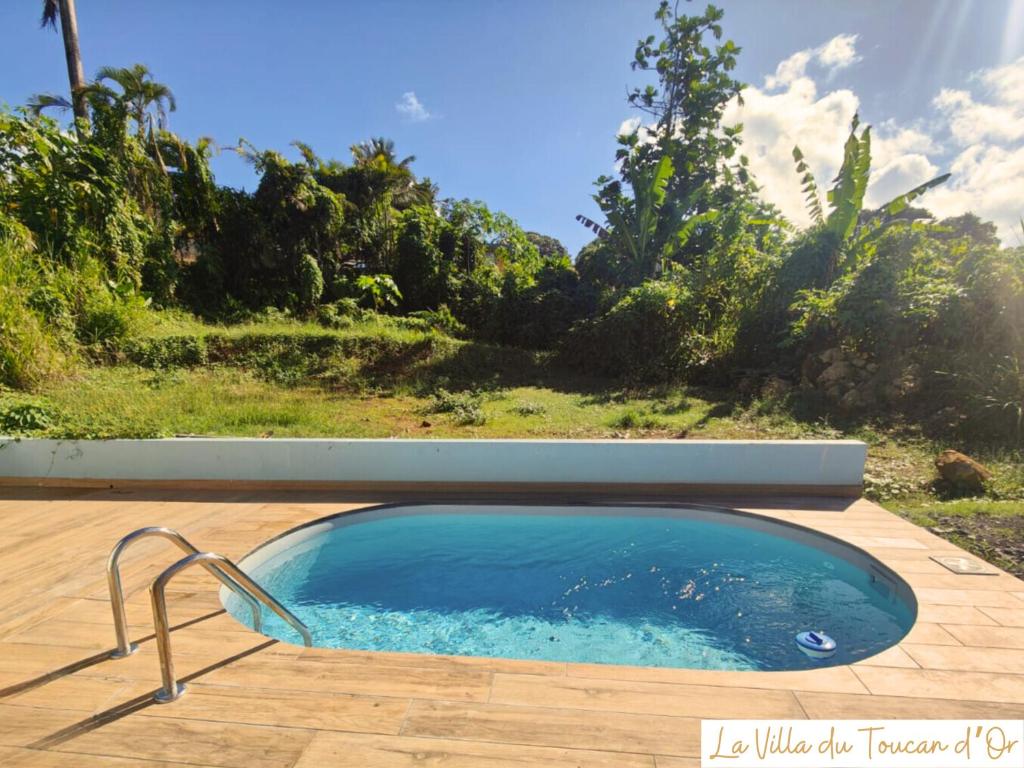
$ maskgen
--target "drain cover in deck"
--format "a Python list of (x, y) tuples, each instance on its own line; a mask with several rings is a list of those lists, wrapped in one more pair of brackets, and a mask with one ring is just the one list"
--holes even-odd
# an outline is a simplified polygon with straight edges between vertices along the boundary
[(967, 557), (959, 556), (931, 556), (931, 559), (956, 574), (963, 575), (998, 575), (996, 571), (992, 569), (984, 563)]

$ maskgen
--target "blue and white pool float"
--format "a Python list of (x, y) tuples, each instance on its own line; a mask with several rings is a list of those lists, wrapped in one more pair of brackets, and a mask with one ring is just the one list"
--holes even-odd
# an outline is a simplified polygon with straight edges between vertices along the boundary
[(811, 658), (820, 659), (825, 659), (829, 658), (835, 654), (837, 647), (837, 642), (823, 632), (805, 631), (797, 634), (795, 639), (798, 646), (805, 654)]

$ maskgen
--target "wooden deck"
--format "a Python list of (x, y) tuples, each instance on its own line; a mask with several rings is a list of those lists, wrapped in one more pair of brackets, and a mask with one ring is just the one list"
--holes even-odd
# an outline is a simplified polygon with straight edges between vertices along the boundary
[(105, 658), (114, 643), (104, 575), (106, 552), (121, 535), (146, 524), (174, 526), (199, 546), (237, 558), (270, 537), (311, 519), (374, 502), (333, 492), (125, 491), (3, 488), (0, 499), (0, 766), (74, 766), (78, 768), (187, 765), (268, 768), (339, 766), (510, 766), (679, 768), (698, 765), (700, 718), (1024, 718), (1024, 583), (1010, 576), (957, 576), (928, 559), (931, 554), (963, 554), (959, 549), (864, 500), (715, 500), (831, 533), (869, 551), (907, 578), (921, 603), (918, 623), (902, 644), (861, 664), (803, 672), (722, 672), (301, 649), (250, 632), (222, 611), (214, 581), (197, 568), (174, 580), (170, 600), (176, 668), (190, 690), (179, 702), (157, 706), (150, 698), (160, 681), (146, 586), (179, 552), (162, 541), (143, 541), (128, 552), (123, 568), (133, 638), (141, 642), (141, 651), (124, 661)]

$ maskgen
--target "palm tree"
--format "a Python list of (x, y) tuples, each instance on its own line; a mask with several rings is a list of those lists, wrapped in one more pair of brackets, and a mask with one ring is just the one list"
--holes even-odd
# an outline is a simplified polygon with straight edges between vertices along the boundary
[(396, 160), (395, 147), (393, 140), (377, 137), (352, 146), (351, 151), (356, 165), (370, 164), (379, 158), (383, 160), (385, 165), (408, 171), (410, 165), (416, 160), (415, 156), (411, 155), (406, 157), (400, 161)]
[(98, 71), (95, 84), (90, 87), (105, 90), (110, 97), (116, 96), (102, 81), (113, 81), (123, 89), (119, 98), (123, 100), (128, 108), (130, 116), (136, 121), (139, 138), (143, 139), (147, 125), (152, 129), (153, 119), (150, 110), (155, 107), (157, 127), (165, 130), (167, 126), (167, 112), (176, 110), (175, 98), (169, 87), (154, 80), (151, 72), (143, 64), (136, 64), (129, 68), (103, 67)]
[(57, 19), (60, 20), (74, 113), (76, 119), (89, 120), (84, 91), (86, 84), (78, 40), (77, 21), (74, 0), (43, 0), (41, 24), (44, 28), (48, 26), (55, 30)]

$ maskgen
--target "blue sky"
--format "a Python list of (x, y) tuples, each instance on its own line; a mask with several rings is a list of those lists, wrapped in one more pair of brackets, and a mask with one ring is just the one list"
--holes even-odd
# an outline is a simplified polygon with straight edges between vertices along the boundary
[[(639, 82), (628, 66), (637, 38), (655, 31), (654, 3), (637, 0), (466, 0), (285, 3), (275, 0), (78, 1), (80, 35), (87, 76), (103, 65), (147, 64), (179, 99), (170, 127), (189, 138), (208, 134), (226, 146), (243, 136), (257, 146), (287, 151), (293, 139), (305, 140), (322, 155), (348, 159), (348, 146), (376, 134), (395, 139), (399, 153), (416, 155), (415, 171), (438, 182), (443, 196), (476, 198), (513, 215), (523, 227), (559, 237), (574, 253), (589, 237), (572, 218), (579, 212), (597, 215), (590, 197), (594, 178), (611, 170), (616, 133), (633, 114), (624, 100), (628, 86)], [(945, 215), (971, 206), (1000, 221), (1005, 240), (1012, 242), (1012, 223), (1024, 207), (1024, 0), (724, 0), (726, 34), (743, 47), (737, 77), (751, 84), (746, 107), (729, 114), (747, 125), (748, 149), (768, 196), (799, 222), (802, 212), (788, 150), (799, 141), (823, 183), (838, 161), (843, 134), (854, 109), (877, 128), (876, 199), (924, 180), (920, 175), (954, 170), (954, 183), (934, 197), (934, 207)], [(38, 29), (39, 2), (21, 0), (0, 6), (0, 100), (14, 107), (36, 91), (67, 92), (60, 35)], [(219, 183), (252, 188), (251, 170), (230, 152), (213, 161)]]

